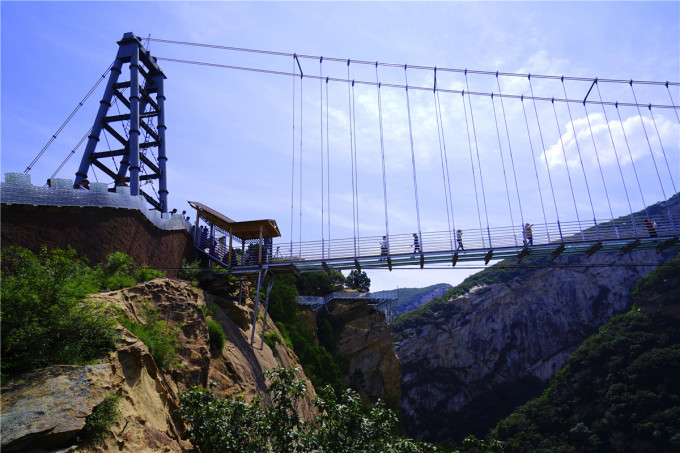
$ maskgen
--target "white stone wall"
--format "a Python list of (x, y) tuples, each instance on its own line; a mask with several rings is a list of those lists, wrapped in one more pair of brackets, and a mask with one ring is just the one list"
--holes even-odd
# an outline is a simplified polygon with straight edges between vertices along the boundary
[(0, 201), (5, 205), (18, 204), (44, 206), (108, 207), (139, 210), (157, 227), (164, 230), (190, 230), (190, 224), (184, 220), (180, 214), (162, 214), (158, 211), (148, 209), (147, 204), (143, 196), (130, 196), (130, 187), (116, 187), (116, 193), (108, 192), (108, 185), (104, 183), (90, 183), (90, 190), (81, 190), (73, 189), (73, 180), (52, 178), (52, 187), (35, 186), (31, 184), (30, 175), (21, 173), (6, 173), (4, 182), (0, 183)]

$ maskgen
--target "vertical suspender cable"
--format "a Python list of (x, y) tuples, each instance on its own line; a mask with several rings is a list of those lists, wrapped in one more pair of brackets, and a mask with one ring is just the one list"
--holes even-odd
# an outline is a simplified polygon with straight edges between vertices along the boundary
[(665, 84), (665, 85), (667, 89), (675, 115), (678, 122), (680, 125), (680, 117), (678, 114), (678, 110), (675, 105), (674, 102), (672, 95), (669, 88), (669, 83), (668, 80)]
[(352, 203), (353, 225), (353, 234), (354, 256), (357, 259), (357, 236), (356, 227), (357, 223), (356, 216), (355, 185), (355, 171), (354, 169), (355, 165), (354, 152), (353, 123), (352, 119), (354, 115), (352, 104), (352, 88), (350, 84), (350, 59), (347, 62), (347, 76), (348, 98), (348, 105), (350, 118), (349, 120), (350, 142), (351, 175), (352, 187)]
[[(626, 198), (628, 204), (634, 232), (637, 239), (638, 234), (633, 211), (622, 170), (620, 161), (616, 147), (614, 141), (613, 136), (606, 112), (605, 106), (603, 102), (597, 79), (596, 78), (595, 83), (605, 119), (607, 126), (612, 146), (616, 159), (623, 185)], [(625, 131), (624, 133), (624, 139), (625, 137)], [(613, 213), (612, 216), (613, 219)]]
[(672, 174), (661, 138), (653, 112), (650, 104), (648, 107), (655, 129), (666, 165), (669, 172), (669, 175), (673, 189), (673, 193), (678, 193), (673, 179)]
[(453, 241), (453, 233), (455, 230), (455, 225), (453, 217), (453, 211), (448, 160), (446, 149), (444, 131), (443, 119), (441, 111), (441, 106), (436, 84), (436, 67), (434, 70), (434, 87), (433, 91), (435, 104), (435, 111), (437, 120), (438, 132), (438, 136), (440, 148), (440, 155), (442, 167), (442, 172), (445, 196), (445, 201), (447, 212), (447, 219), (451, 251), (454, 250)]
[(469, 93), (469, 87), (467, 75), (467, 68), (465, 71), (466, 87), (468, 90), (468, 99), (470, 111), (470, 114), (475, 142), (475, 146), (479, 169), (480, 181), (483, 197), (483, 203), (485, 212), (487, 227), (487, 231), (489, 242), (489, 247), (492, 248), (492, 244), (490, 232), (487, 205), (485, 197), (485, 191), (484, 187), (480, 156), (479, 155), (479, 150), (476, 133), (476, 129), (474, 120), (474, 116), (471, 101), (471, 97)]
[(466, 128), (469, 147), (469, 150), (474, 188), (475, 192), (476, 205), (478, 214), (479, 228), (480, 233), (482, 240), (482, 245), (485, 249), (485, 243), (481, 219), (481, 215), (479, 207), (479, 203), (478, 194), (476, 183), (476, 177), (474, 167), (474, 162), (472, 150), (471, 139), (467, 115), (467, 107), (465, 101), (465, 91), (463, 90), (461, 94), (461, 99), (463, 103), (465, 119), (466, 121)]
[(291, 215), (290, 238), (290, 260), (293, 261), (293, 245), (294, 223), (294, 191), (295, 157), (295, 149), (296, 145), (295, 132), (295, 112), (296, 76), (295, 78), (296, 70), (296, 63), (294, 58), (293, 61), (293, 101), (292, 105), (293, 115), (292, 113), (293, 121), (292, 129), (293, 133), (292, 136), (293, 140), (292, 153), (291, 178)]
[(499, 153), (500, 153), (506, 191), (507, 197), (511, 220), (511, 225), (513, 225), (513, 235), (515, 239), (515, 245), (517, 245), (517, 238), (514, 232), (514, 219), (511, 206), (509, 189), (507, 181), (507, 177), (505, 167), (501, 141), (500, 132), (498, 126), (497, 116), (496, 112), (495, 105), (493, 98), (493, 92), (490, 97), (493, 109), (495, 125), (496, 127), (499, 146)]
[(533, 88), (529, 73), (528, 78), (529, 84), (532, 95), (532, 99), (536, 116), (543, 152), (545, 162), (551, 190), (556, 213), (558, 229), (560, 237), (561, 242), (564, 242), (562, 234), (559, 215), (552, 181), (548, 163), (547, 159), (547, 155), (542, 133), (541, 127), (536, 105), (535, 97), (533, 92)]
[[(356, 200), (356, 227), (357, 237), (360, 237), (360, 225), (359, 206), (358, 183), (358, 171), (357, 148), (356, 118), (355, 93), (355, 84), (353, 79), (351, 88), (352, 92), (352, 110), (354, 114), (352, 118), (352, 126), (354, 131), (353, 140), (353, 160), (354, 196)], [(357, 242), (357, 251), (359, 255), (361, 255), (360, 242)]]
[(386, 234), (387, 256), (390, 257), (390, 248), (389, 225), (388, 218), (387, 195), (386, 173), (385, 164), (384, 139), (383, 134), (382, 112), (381, 99), (381, 84), (378, 77), (378, 62), (376, 62), (375, 67), (378, 99), (379, 119), (380, 138), (381, 146), (382, 172), (383, 180), (384, 205), (385, 213)]
[[(620, 237), (618, 229), (614, 220), (613, 212), (603, 172), (599, 157), (599, 153), (597, 147), (593, 132), (589, 117), (589, 113), (587, 109), (587, 105), (584, 99), (583, 105), (586, 115), (587, 123), (588, 121), (589, 130), (594, 149), (595, 154), (597, 161), (607, 201), (610, 212), (610, 217), (616, 233), (617, 239), (621, 238)], [(597, 83), (597, 78), (594, 82)]]
[(564, 145), (558, 118), (556, 113), (556, 109), (554, 103), (554, 97), (551, 102), (553, 109), (559, 136), (561, 146), (563, 153), (564, 160), (573, 201), (576, 215), (577, 221), (581, 235), (582, 240), (585, 240), (583, 232), (581, 229), (580, 219), (576, 202), (575, 197), (571, 176), (570, 175), (569, 166), (566, 155), (566, 151)]
[(515, 183), (521, 220), (522, 230), (523, 232), (524, 220), (520, 195), (514, 163), (514, 161), (508, 127), (507, 122), (507, 117), (505, 112), (503, 98), (497, 70), (496, 75), (497, 84), (499, 91), (500, 99), (504, 121), (510, 156), (513, 171), (513, 175)]
[[(643, 129), (648, 145), (657, 176), (659, 181), (662, 192), (667, 209), (668, 215), (674, 234), (675, 234), (675, 227), (673, 219), (668, 204), (667, 198), (656, 162), (649, 138), (644, 123), (638, 102), (635, 93), (633, 86), (633, 82), (632, 80), (629, 82), (634, 99), (638, 112)], [(671, 183), (673, 181), (671, 175)], [(673, 182), (673, 186), (675, 190), (675, 186)], [(651, 111), (651, 104), (650, 106), (650, 113)], [(665, 158), (665, 151), (664, 156)], [(669, 170), (670, 173), (670, 167)]]
[(331, 223), (330, 186), (330, 158), (329, 135), (329, 125), (328, 121), (329, 117), (329, 107), (328, 84), (329, 79), (326, 76), (326, 168), (327, 176), (326, 180), (327, 188), (327, 199), (328, 239), (328, 258), (331, 259)]
[(636, 168), (632, 154), (623, 122), (620, 112), (618, 108), (618, 101), (615, 105), (617, 113), (627, 148), (636, 179), (643, 205), (646, 217), (650, 217), (647, 211), (647, 204), (645, 200)]
[(320, 153), (321, 175), (321, 220), (322, 250), (321, 256), (323, 261), (325, 258), (325, 254), (324, 217), (324, 170), (324, 144), (323, 140), (324, 136), (323, 131), (323, 73), (322, 69), (323, 57), (320, 57), (320, 75), (319, 79), (320, 95)]
[(407, 65), (404, 66), (405, 72), (405, 77), (406, 87), (405, 87), (407, 103), (407, 109), (409, 128), (409, 133), (411, 149), (413, 176), (415, 198), (415, 202), (417, 218), (418, 238), (420, 242), (420, 249), (422, 254), (423, 246), (420, 218), (418, 190), (417, 182), (415, 158), (412, 125), (411, 119), (410, 102), (408, 90)]
[[(577, 134), (575, 128), (574, 123), (569, 104), (569, 102), (566, 102), (569, 116), (576, 145), (580, 163), (582, 170), (586, 187), (589, 200), (593, 216), (593, 221), (597, 232), (598, 240), (600, 240), (599, 226), (598, 226), (594, 209), (594, 206), (591, 195), (583, 161)], [(565, 99), (568, 99), (566, 89), (564, 82), (564, 75), (561, 80), (562, 80), (563, 90), (565, 95)], [(581, 229), (580, 224), (578, 229)]]
[[(535, 171), (535, 172), (541, 205), (548, 241), (551, 242), (550, 237), (550, 233), (548, 227), (544, 204), (542, 194), (538, 173), (537, 168), (535, 156), (532, 142), (531, 137), (525, 106), (523, 100), (523, 94), (520, 99), (521, 100), (525, 121), (531, 153), (531, 158)], [(522, 225), (523, 229), (524, 232), (524, 225)], [(526, 244), (526, 236), (525, 239), (525, 246)]]
[(299, 164), (299, 234), (299, 251), (300, 259), (302, 259), (302, 195), (303, 183), (302, 179), (303, 155), (303, 75), (301, 71), (300, 80), (300, 141)]

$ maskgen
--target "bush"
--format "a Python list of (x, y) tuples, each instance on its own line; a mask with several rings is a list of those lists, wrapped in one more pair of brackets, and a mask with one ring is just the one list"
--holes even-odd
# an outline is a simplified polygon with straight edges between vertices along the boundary
[(0, 288), (1, 307), (0, 318), (2, 325), (2, 375), (7, 376), (54, 364), (84, 364), (102, 356), (114, 347), (118, 335), (115, 322), (102, 305), (82, 301), (86, 296), (99, 290), (98, 280), (86, 263), (77, 257), (74, 249), (48, 251), (45, 247), (38, 256), (23, 248), (9, 247), (2, 254), (2, 284)]
[(277, 332), (268, 332), (264, 334), (264, 343), (267, 344), (273, 351), (276, 344), (280, 344), (282, 343), (282, 339), (281, 338)]
[(212, 318), (208, 318), (206, 320), (209, 333), (209, 337), (210, 345), (211, 349), (215, 349), (221, 351), (225, 344), (226, 336), (221, 324), (217, 321)]
[(182, 257), (181, 266), (177, 276), (181, 279), (191, 282), (194, 286), (198, 286), (199, 277), (201, 273), (200, 265), (200, 261), (188, 262)]
[(272, 402), (271, 406), (264, 405), (261, 398), (257, 397), (249, 404), (242, 395), (234, 399), (220, 399), (209, 391), (198, 387), (191, 388), (181, 394), (179, 414), (188, 427), (186, 432), (188, 439), (204, 453), (217, 452), (253, 452), (257, 451), (278, 452), (307, 451), (340, 452), (366, 452), (370, 451), (413, 452), (438, 451), (434, 446), (405, 439), (397, 435), (398, 417), (380, 401), (370, 410), (364, 408), (355, 392), (336, 392), (327, 386), (315, 400), (320, 416), (312, 422), (304, 422), (296, 412), (298, 402), (305, 395), (306, 383), (295, 378), (296, 369), (275, 368), (264, 372), (271, 382), (268, 391)]
[(119, 318), (120, 323), (147, 346), (159, 369), (168, 369), (172, 365), (177, 365), (176, 353), (180, 346), (179, 339), (179, 329), (171, 326), (161, 319), (157, 310), (153, 307), (149, 307), (147, 302), (142, 314), (146, 319), (145, 326), (126, 317)]
[(122, 395), (112, 394), (105, 397), (103, 401), (93, 409), (92, 413), (87, 417), (85, 425), (76, 438), (79, 443), (89, 444), (102, 439), (109, 428), (116, 420), (120, 415), (120, 411), (117, 406), (122, 399)]

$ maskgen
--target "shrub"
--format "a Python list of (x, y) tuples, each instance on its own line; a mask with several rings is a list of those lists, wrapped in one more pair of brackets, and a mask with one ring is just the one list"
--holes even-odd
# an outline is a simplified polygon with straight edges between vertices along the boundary
[(181, 267), (178, 273), (178, 278), (191, 282), (194, 286), (198, 286), (199, 277), (201, 273), (200, 265), (199, 261), (188, 262), (183, 258), (181, 262)]
[(206, 320), (209, 333), (209, 337), (210, 345), (211, 349), (215, 349), (221, 351), (225, 344), (226, 336), (221, 324), (217, 321), (212, 318), (208, 318)]
[(264, 372), (270, 381), (268, 392), (272, 402), (271, 406), (263, 404), (262, 398), (257, 397), (249, 404), (241, 394), (236, 399), (220, 399), (209, 391), (198, 387), (191, 388), (181, 394), (179, 414), (188, 427), (186, 432), (188, 439), (204, 453), (217, 452), (253, 452), (257, 451), (278, 452), (306, 451), (347, 452), (387, 451), (394, 452), (415, 452), (438, 451), (434, 446), (405, 439), (397, 435), (398, 417), (380, 401), (370, 410), (363, 407), (356, 392), (335, 392), (327, 386), (315, 400), (320, 416), (312, 422), (304, 422), (295, 411), (298, 403), (305, 393), (306, 383), (295, 378), (296, 369), (275, 368)]
[(93, 409), (92, 413), (87, 417), (85, 425), (76, 438), (79, 443), (89, 444), (102, 439), (109, 428), (116, 420), (120, 415), (120, 411), (117, 406), (122, 399), (122, 395), (112, 394), (105, 397), (103, 401)]
[(145, 326), (126, 317), (119, 318), (120, 323), (147, 346), (159, 369), (167, 369), (172, 365), (177, 365), (176, 353), (180, 346), (179, 339), (179, 329), (171, 326), (161, 319), (157, 310), (153, 307), (149, 307), (147, 302), (142, 314), (146, 319)]
[(99, 285), (92, 271), (72, 248), (48, 251), (45, 247), (37, 256), (25, 248), (9, 247), (2, 254), (2, 284), (0, 288), (1, 307), (0, 314), (2, 346), (2, 375), (7, 376), (54, 364), (80, 364), (87, 363), (101, 356), (114, 347), (118, 335), (114, 319), (107, 313), (102, 305), (82, 301), (87, 295), (98, 291)]
[(360, 292), (368, 292), (370, 289), (370, 279), (365, 272), (356, 270), (352, 270), (349, 274), (346, 279), (346, 283), (349, 288), (354, 289)]
[(280, 344), (282, 343), (282, 339), (281, 338), (277, 332), (266, 332), (264, 335), (264, 343), (266, 344), (273, 350), (276, 344)]

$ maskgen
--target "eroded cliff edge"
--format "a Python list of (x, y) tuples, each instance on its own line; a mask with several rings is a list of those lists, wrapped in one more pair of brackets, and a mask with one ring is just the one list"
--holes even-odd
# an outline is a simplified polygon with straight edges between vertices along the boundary
[(636, 265), (670, 259), (674, 254), (657, 255), (654, 251), (635, 251), (625, 256), (597, 254), (590, 258), (566, 257), (558, 260), (561, 265), (537, 269), (529, 274), (506, 282), (475, 288), (470, 292), (449, 302), (455, 306), (446, 316), (437, 314), (430, 321), (409, 332), (411, 336), (396, 345), (402, 368), (402, 407), (410, 434), (424, 440), (445, 441), (469, 434), (485, 435), (486, 430), (515, 406), (540, 393), (546, 382), (562, 367), (572, 350), (613, 316), (626, 310), (630, 304), (630, 289), (638, 279), (652, 271), (653, 267)]
[[(248, 400), (259, 394), (266, 398), (267, 385), (261, 372), (276, 366), (288, 367), (299, 364), (296, 355), (284, 345), (277, 343), (273, 349), (257, 341), (252, 348), (249, 343), (253, 310), (253, 302), (246, 298), (241, 306), (232, 298), (207, 294), (184, 281), (171, 279), (156, 279), (131, 288), (96, 294), (90, 298), (121, 308), (130, 318), (143, 322), (144, 304), (157, 309), (161, 318), (181, 330), (179, 337), (182, 347), (178, 355), (179, 364), (166, 371), (159, 369), (146, 346), (136, 337), (121, 327), (121, 340), (116, 349), (98, 364), (86, 366), (56, 366), (31, 372), (12, 381), (2, 391), (2, 451), (24, 451), (34, 448), (46, 451), (118, 451), (122, 450), (146, 452), (169, 451), (176, 452), (193, 451), (191, 445), (181, 439), (181, 424), (174, 413), (178, 406), (178, 395), (183, 388), (215, 381), (217, 393), (224, 396), (243, 394)], [(119, 393), (123, 398), (119, 405), (122, 414), (103, 443), (89, 447), (69, 446), (84, 424), (92, 409), (110, 393)], [(206, 322), (201, 306), (214, 305), (218, 311), (215, 317), (226, 333), (226, 344), (221, 351), (211, 350)], [(298, 408), (300, 415), (308, 420), (317, 414), (312, 402), (315, 394), (312, 384), (308, 383), (306, 396)], [(258, 317), (256, 329), (258, 338), (262, 331), (263, 320)], [(269, 320), (266, 327), (267, 331), (274, 331), (277, 327)], [(307, 379), (300, 370), (299, 377)]]

